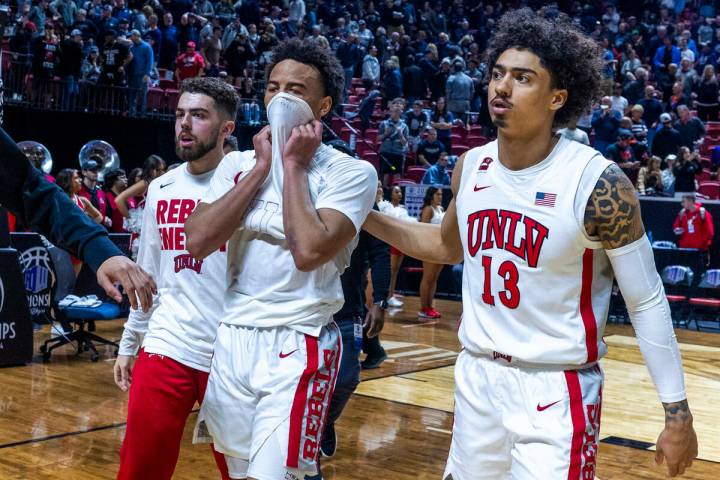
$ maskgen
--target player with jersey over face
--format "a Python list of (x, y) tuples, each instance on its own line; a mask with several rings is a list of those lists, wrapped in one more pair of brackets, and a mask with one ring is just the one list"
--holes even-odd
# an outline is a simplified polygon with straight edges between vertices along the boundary
[[(265, 102), (269, 125), (255, 137), (255, 152), (233, 152), (224, 158), (213, 177), (209, 191), (187, 224), (189, 251), (197, 258), (203, 258), (228, 240), (228, 282), (206, 397), (200, 413), (195, 439), (212, 437), (216, 450), (225, 454), (231, 478), (264, 480), (297, 479), (317, 473), (318, 446), (338, 370), (341, 353), (341, 336), (331, 317), (344, 305), (340, 274), (345, 270), (357, 241), (357, 235), (374, 203), (377, 176), (372, 166), (321, 143), (322, 125), (320, 121), (341, 98), (344, 83), (343, 70), (332, 52), (314, 44), (291, 40), (279, 44), (266, 71)], [(236, 201), (252, 188), (259, 188), (249, 209)]]
[[(226, 272), (226, 253), (223, 245), (200, 261), (192, 257), (186, 247), (185, 222), (207, 190), (216, 168), (223, 157), (223, 141), (232, 133), (239, 99), (232, 87), (215, 78), (195, 78), (183, 82), (176, 112), (175, 134), (176, 154), (186, 162), (151, 182), (147, 193), (138, 258), (138, 262), (157, 280), (158, 293), (149, 312), (132, 311), (125, 325), (115, 366), (115, 381), (122, 390), (130, 389), (126, 433), (120, 453), (121, 459), (118, 479), (171, 479), (177, 461), (185, 422), (196, 402), (202, 402), (211, 365), (213, 343), (219, 322)], [(222, 455), (217, 457), (221, 471), (226, 471)]]
[(622, 291), (642, 352), (666, 414), (666, 424), (657, 441), (656, 461), (666, 460), (670, 476), (684, 472), (697, 454), (697, 442), (685, 393), (682, 364), (665, 295), (644, 230), (634, 187), (620, 169), (593, 149), (555, 135), (554, 131), (580, 115), (598, 95), (600, 63), (597, 46), (566, 19), (546, 19), (523, 9), (503, 15), (489, 50), (490, 79), (488, 97), (491, 117), (498, 130), (498, 140), (469, 151), (459, 161), (452, 179), (454, 197), (440, 226), (401, 222), (373, 211), (364, 227), (372, 234), (412, 256), (428, 262), (454, 264), (463, 260), (463, 315), (458, 336), (463, 347), (455, 367), (455, 415), (452, 442), (444, 476), (445, 480), (556, 479), (594, 479), (599, 435), (603, 374), (598, 361), (608, 350), (602, 340), (614, 275)]

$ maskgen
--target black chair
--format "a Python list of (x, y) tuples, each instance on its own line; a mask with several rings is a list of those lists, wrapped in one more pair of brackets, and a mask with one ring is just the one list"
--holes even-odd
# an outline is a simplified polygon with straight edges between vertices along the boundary
[(699, 321), (703, 320), (718, 322), (718, 317), (720, 314), (720, 269), (711, 269), (703, 273), (697, 288), (697, 294), (688, 300), (697, 331), (700, 327)]
[(91, 351), (91, 360), (95, 363), (99, 358), (99, 353), (96, 347), (95, 343), (112, 346), (116, 356), (119, 348), (117, 343), (94, 334), (86, 328), (91, 322), (117, 319), (121, 317), (120, 306), (113, 302), (102, 302), (99, 306), (91, 307), (69, 305), (60, 307), (60, 302), (74, 292), (76, 280), (70, 255), (62, 250), (54, 247), (49, 249), (56, 273), (56, 286), (53, 301), (53, 306), (59, 321), (65, 321), (76, 324), (77, 328), (69, 333), (63, 333), (46, 341), (40, 348), (44, 361), (49, 361), (53, 350), (59, 347), (77, 341), (77, 354), (87, 351)]
[(691, 294), (691, 288), (693, 284), (694, 274), (690, 267), (679, 265), (671, 265), (666, 267), (662, 270), (661, 277), (666, 293), (666, 297), (670, 306), (673, 323), (686, 326), (687, 324), (689, 309), (688, 299)]

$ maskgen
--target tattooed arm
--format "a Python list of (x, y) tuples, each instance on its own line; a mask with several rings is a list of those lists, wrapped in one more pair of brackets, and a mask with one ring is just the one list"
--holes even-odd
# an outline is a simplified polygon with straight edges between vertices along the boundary
[(626, 303), (640, 348), (665, 410), (665, 427), (657, 441), (656, 463), (660, 464), (666, 458), (669, 476), (681, 475), (697, 455), (697, 438), (692, 425), (693, 421), (685, 394), (682, 364), (662, 283), (656, 270), (651, 247), (644, 233), (639, 202), (633, 185), (617, 165), (612, 163), (601, 175), (587, 203), (584, 221), (585, 229), (589, 236), (599, 238), (611, 262), (615, 276)]

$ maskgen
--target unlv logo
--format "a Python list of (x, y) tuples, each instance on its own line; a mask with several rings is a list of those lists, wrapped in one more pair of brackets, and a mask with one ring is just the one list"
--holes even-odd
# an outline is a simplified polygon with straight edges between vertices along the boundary
[(478, 172), (486, 172), (493, 161), (493, 159), (489, 157), (485, 157), (481, 163), (478, 169)]
[(185, 269), (189, 269), (194, 271), (200, 275), (203, 262), (203, 260), (198, 260), (188, 254), (183, 254), (175, 257), (174, 260), (175, 274)]

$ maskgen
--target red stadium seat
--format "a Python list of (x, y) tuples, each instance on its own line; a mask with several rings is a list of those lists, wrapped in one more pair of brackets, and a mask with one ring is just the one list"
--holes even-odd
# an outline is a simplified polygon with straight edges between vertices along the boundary
[(696, 180), (697, 178), (698, 182), (705, 183), (713, 180), (712, 176), (712, 172), (709, 169), (703, 168), (702, 172), (696, 175)]
[(415, 167), (409, 167), (406, 172), (405, 177), (410, 180), (414, 181), (416, 183), (420, 183), (426, 172), (426, 167), (413, 166)]
[(452, 145), (451, 148), (451, 155), (455, 155), (457, 156), (461, 155), (466, 152), (470, 148), (466, 145)]
[(157, 88), (151, 88), (148, 90), (147, 101), (147, 107), (149, 112), (162, 112), (166, 106), (165, 101), (166, 99), (164, 90)]
[(720, 183), (711, 181), (706, 182), (701, 182), (697, 191), (699, 193), (706, 196), (711, 199), (715, 200), (720, 198)]
[(364, 137), (367, 141), (372, 143), (373, 144), (376, 142), (378, 134), (378, 130), (376, 129), (366, 129), (364, 133)]
[(377, 153), (375, 152), (367, 152), (362, 155), (363, 159), (371, 163), (377, 169), (375, 170), (379, 170), (379, 157)]
[(167, 99), (167, 105), (170, 112), (174, 112), (177, 106), (179, 98), (179, 91), (175, 89), (166, 89), (165, 92)]
[(171, 89), (169, 90), (177, 89), (177, 82), (174, 80), (170, 80), (163, 78), (161, 78), (159, 83), (159, 87), (164, 90), (166, 90)]

